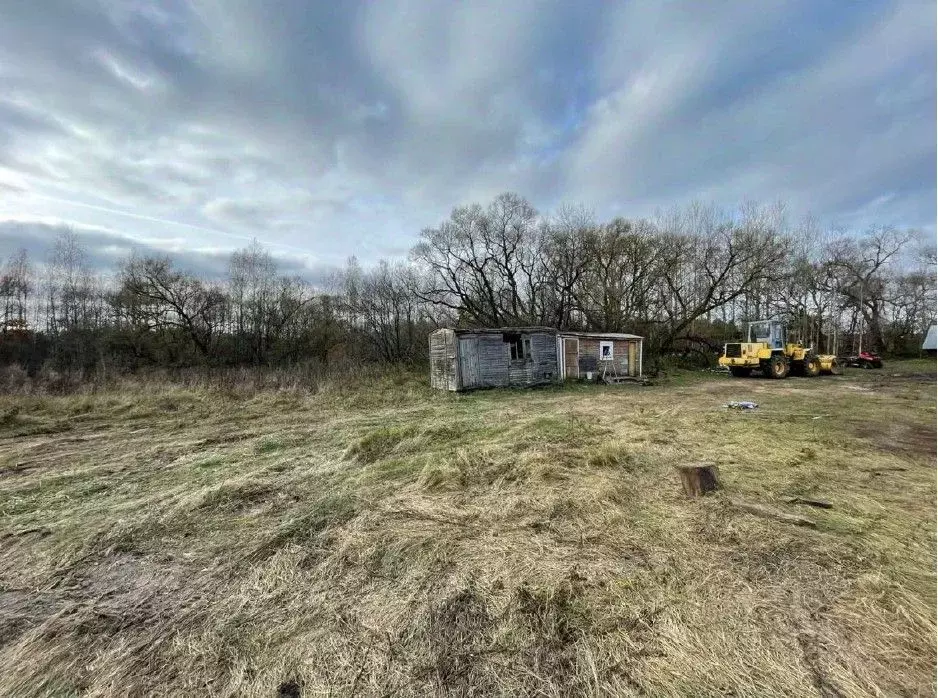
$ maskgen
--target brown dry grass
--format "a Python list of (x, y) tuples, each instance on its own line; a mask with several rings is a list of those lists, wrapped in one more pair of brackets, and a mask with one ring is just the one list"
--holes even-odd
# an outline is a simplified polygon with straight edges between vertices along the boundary
[[(377, 380), (372, 388), (326, 389), (315, 395), (263, 392), (250, 396), (156, 385), (77, 397), (0, 397), (0, 695), (514, 695), (795, 696), (933, 695), (935, 685), (935, 364), (911, 362), (837, 378), (770, 381), (684, 374), (653, 388), (593, 386), (453, 395), (432, 393), (418, 379)], [(818, 528), (807, 529), (737, 511), (724, 496), (685, 500), (672, 465), (702, 458), (719, 462), (727, 494), (812, 517)], [(825, 511), (783, 502), (795, 495), (827, 498), (835, 507)], [(755, 399), (761, 408), (749, 414), (722, 409), (729, 399)]]

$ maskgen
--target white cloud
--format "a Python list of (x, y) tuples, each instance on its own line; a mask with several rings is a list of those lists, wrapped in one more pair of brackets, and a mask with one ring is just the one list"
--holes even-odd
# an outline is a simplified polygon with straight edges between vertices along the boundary
[[(52, 216), (70, 223), (124, 231), (141, 239), (182, 239), (185, 246), (237, 247), (255, 236), (282, 254), (311, 255), (319, 265), (337, 263), (352, 253), (364, 259), (405, 252), (422, 227), (436, 222), (456, 204), (483, 200), (510, 188), (543, 208), (578, 200), (605, 214), (647, 215), (657, 208), (698, 198), (731, 207), (743, 199), (788, 199), (795, 216), (810, 210), (823, 221), (935, 226), (935, 21), (933, 4), (913, 2), (850, 5), (797, 2), (571, 4), (402, 2), (318, 4), (297, 0), (263, 3), (241, 0), (102, 1), (97, 4), (50, 1), (10, 4), (0, 27), (0, 219)], [(0, 221), (0, 257), (9, 248)]]

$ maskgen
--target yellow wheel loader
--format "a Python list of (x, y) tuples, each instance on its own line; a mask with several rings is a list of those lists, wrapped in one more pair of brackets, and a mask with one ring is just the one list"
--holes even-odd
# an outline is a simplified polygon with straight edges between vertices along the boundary
[(719, 360), (719, 364), (728, 368), (734, 377), (747, 377), (754, 371), (761, 371), (764, 376), (776, 379), (784, 379), (790, 374), (814, 377), (823, 374), (840, 374), (840, 367), (834, 355), (816, 355), (810, 347), (804, 347), (801, 342), (791, 343), (787, 341), (787, 330), (783, 322), (772, 320), (760, 320), (748, 324), (748, 342), (727, 343)]

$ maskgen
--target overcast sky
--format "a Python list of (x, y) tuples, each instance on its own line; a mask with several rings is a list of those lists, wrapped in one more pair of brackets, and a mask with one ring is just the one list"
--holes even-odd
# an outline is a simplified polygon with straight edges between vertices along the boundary
[(730, 208), (746, 200), (787, 202), (794, 217), (811, 212), (824, 224), (860, 228), (875, 223), (935, 230), (936, 164), (936, 11), (934, 2), (764, 1), (718, 2), (311, 2), (307, 0), (0, 0), (0, 260), (24, 244), (38, 255), (61, 225), (73, 226), (99, 261), (117, 258), (131, 249), (171, 251), (210, 267), (255, 236), (289, 266), (316, 274), (354, 254), (364, 261), (405, 254), (422, 228), (444, 219), (453, 206), (516, 190), (544, 212), (565, 201), (586, 204), (600, 217), (651, 215), (656, 209), (698, 200)]

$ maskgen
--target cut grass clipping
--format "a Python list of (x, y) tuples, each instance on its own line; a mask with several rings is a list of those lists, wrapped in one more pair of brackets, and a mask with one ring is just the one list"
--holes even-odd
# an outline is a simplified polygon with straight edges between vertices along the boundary
[[(219, 696), (498, 695), (810, 696), (935, 695), (935, 364), (911, 362), (840, 377), (770, 381), (684, 374), (652, 388), (587, 386), (450, 395), (423, 388), (424, 378), (313, 395), (260, 393), (254, 397), (166, 386), (85, 396), (0, 398), (0, 695), (215, 695)], [(684, 496), (675, 466), (700, 461), (717, 464), (722, 491), (694, 499)], [(759, 402), (758, 410), (737, 413), (722, 408), (732, 399)]]

